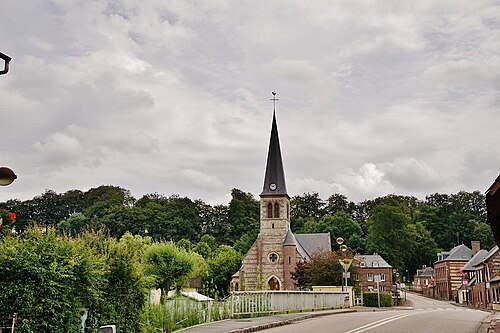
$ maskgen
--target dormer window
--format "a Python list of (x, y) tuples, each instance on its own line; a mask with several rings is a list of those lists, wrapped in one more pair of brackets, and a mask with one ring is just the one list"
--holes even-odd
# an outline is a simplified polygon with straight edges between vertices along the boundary
[(377, 262), (373, 262), (372, 266), (375, 267), (379, 267), (379, 263)]
[(365, 267), (366, 266), (365, 262), (360, 262), (360, 267)]

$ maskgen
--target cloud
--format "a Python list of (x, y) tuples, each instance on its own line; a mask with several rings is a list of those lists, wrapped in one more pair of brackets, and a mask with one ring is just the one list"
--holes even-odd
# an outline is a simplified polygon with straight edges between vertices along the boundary
[(272, 111), (271, 90), (278, 91), (277, 116), (290, 195), (316, 191), (325, 196), (337, 191), (356, 201), (390, 193), (422, 195), (429, 193), (481, 189), (495, 178), (496, 144), (500, 125), (499, 106), (500, 39), (499, 4), (493, 0), (404, 3), (399, 1), (359, 2), (291, 2), (286, 5), (270, 1), (211, 2), (159, 1), (26, 2), (7, 0), (0, 14), (0, 29), (5, 32), (1, 51), (13, 57), (10, 72), (0, 78), (2, 97), (0, 112), (10, 125), (2, 127), (2, 163), (15, 169), (20, 179), (0, 192), (0, 200), (19, 196), (25, 200), (50, 188), (62, 191), (76, 187), (85, 188), (111, 183), (129, 188), (136, 197), (152, 192), (193, 196), (215, 203), (226, 199), (233, 186), (258, 195), (262, 185)]

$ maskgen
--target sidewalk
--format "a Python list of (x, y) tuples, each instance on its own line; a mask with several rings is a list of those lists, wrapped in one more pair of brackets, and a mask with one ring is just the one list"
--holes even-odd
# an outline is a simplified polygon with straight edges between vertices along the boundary
[(316, 317), (336, 314), (356, 312), (358, 310), (352, 309), (335, 309), (337, 310), (332, 310), (308, 312), (302, 313), (284, 314), (262, 317), (239, 319), (232, 319), (199, 325), (180, 330), (175, 332), (190, 333), (242, 333), (253, 332), (274, 327), (286, 325), (296, 322)]

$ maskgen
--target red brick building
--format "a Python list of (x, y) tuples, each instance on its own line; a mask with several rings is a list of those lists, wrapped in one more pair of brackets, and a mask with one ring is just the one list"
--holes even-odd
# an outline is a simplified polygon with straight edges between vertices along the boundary
[(439, 260), (434, 264), (435, 276), (435, 297), (445, 300), (454, 300), (458, 299), (458, 289), (462, 284), (462, 280), (463, 276), (462, 272), (462, 268), (472, 257), (472, 250), (463, 244), (453, 248), (448, 252), (441, 252), (437, 254)]
[(413, 285), (414, 291), (421, 293), (428, 296), (433, 296), (434, 282), (434, 269), (423, 264), (422, 269), (417, 270), (416, 274), (414, 278), (414, 282)]
[(362, 292), (367, 291), (377, 291), (377, 276), (380, 277), (379, 288), (380, 291), (385, 291), (392, 292), (393, 283), (392, 280), (392, 268), (379, 254), (367, 255), (362, 255), (356, 254), (354, 259), (358, 265), (358, 278), (360, 286)]

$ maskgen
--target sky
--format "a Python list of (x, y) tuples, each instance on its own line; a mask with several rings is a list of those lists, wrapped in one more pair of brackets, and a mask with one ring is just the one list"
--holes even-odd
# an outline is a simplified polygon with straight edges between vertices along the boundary
[(0, 51), (12, 57), (8, 74), (0, 76), (1, 166), (11, 167), (19, 177), (12, 185), (0, 188), (0, 201), (15, 198), (27, 200), (49, 189), (62, 193), (75, 188), (84, 191), (104, 184), (124, 187), (136, 198), (148, 193), (177, 194), (213, 204), (229, 203), (231, 188), (238, 188), (257, 197), (262, 189), (273, 108), (271, 91), (277, 91), (276, 113), (289, 196), (317, 191), (323, 199), (338, 192), (357, 202), (389, 194), (413, 195), (422, 199), (428, 194), (478, 190), (484, 192), (500, 173), (499, 133), (500, 119), (500, 4), (497, 0), (403, 1), (394, 0), (364, 1), (262, 1), (68, 0), (3, 0), (0, 13)]

